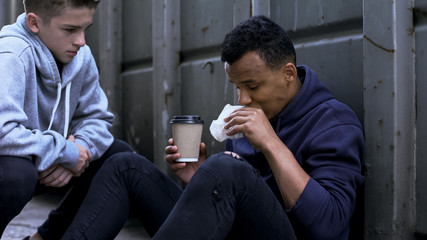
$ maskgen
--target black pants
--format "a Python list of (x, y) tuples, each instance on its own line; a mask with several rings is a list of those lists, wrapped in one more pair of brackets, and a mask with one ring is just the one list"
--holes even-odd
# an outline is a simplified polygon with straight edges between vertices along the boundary
[(237, 159), (228, 154), (221, 153), (211, 156), (198, 170), (184, 191), (167, 176), (149, 161), (140, 155), (129, 153), (122, 153), (108, 159), (95, 177), (88, 193), (70, 227), (64, 235), (64, 240), (109, 240), (115, 238), (124, 224), (130, 211), (135, 213), (140, 219), (148, 233), (155, 239), (167, 240), (186, 239), (296, 239), (292, 226), (284, 210), (272, 191), (255, 169), (248, 163), (242, 159)]
[[(19, 214), (28, 201), (34, 196), (58, 189), (59, 188), (47, 187), (38, 183), (37, 170), (33, 163), (27, 159), (7, 156), (0, 156), (0, 237), (7, 225), (15, 216)], [(53, 239), (60, 239), (72, 221), (89, 188), (91, 181), (106, 159), (116, 153), (123, 152), (133, 152), (132, 148), (126, 143), (120, 140), (115, 140), (110, 148), (106, 151), (102, 157), (95, 161), (91, 162), (89, 166), (80, 177), (72, 178), (69, 184), (63, 187), (68, 190), (59, 205), (55, 210), (51, 211), (48, 218), (38, 230), (39, 234), (46, 240)]]

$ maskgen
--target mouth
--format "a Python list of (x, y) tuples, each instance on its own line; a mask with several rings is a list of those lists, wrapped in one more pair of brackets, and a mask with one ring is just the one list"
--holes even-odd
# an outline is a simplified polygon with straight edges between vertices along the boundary
[(73, 56), (77, 55), (78, 51), (67, 51), (67, 54)]

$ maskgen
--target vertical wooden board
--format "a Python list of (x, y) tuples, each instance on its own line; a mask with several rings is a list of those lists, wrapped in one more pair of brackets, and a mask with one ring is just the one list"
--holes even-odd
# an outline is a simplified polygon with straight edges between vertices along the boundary
[(226, 33), (233, 28), (233, 1), (225, 0), (214, 1), (204, 0), (187, 0), (181, 2), (181, 30), (182, 42), (181, 47), (184, 52), (208, 47), (217, 46), (221, 44)]
[(141, 154), (151, 161), (154, 161), (153, 150), (153, 120), (152, 90), (153, 92), (152, 83), (152, 68), (147, 69), (143, 69), (126, 73), (121, 76), (123, 83), (123, 130), (123, 134), (128, 143), (133, 147), (135, 151)]
[(427, 173), (427, 126), (427, 102), (427, 70), (426, 66), (427, 58), (427, 25), (423, 25), (421, 26), (417, 26), (416, 31), (416, 72), (417, 94), (417, 120), (416, 163), (416, 220), (417, 218), (416, 227), (416, 231), (427, 235)]
[(152, 0), (127, 0), (123, 2), (123, 24), (122, 22), (123, 29), (123, 63), (134, 64), (149, 61), (152, 57), (152, 11)]

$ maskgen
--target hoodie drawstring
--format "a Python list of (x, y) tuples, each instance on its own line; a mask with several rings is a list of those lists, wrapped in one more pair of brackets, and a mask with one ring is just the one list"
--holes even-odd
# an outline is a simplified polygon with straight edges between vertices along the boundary
[(70, 96), (71, 82), (69, 82), (66, 87), (66, 91), (65, 108), (65, 114), (64, 131), (64, 138), (67, 138), (69, 125), (69, 120), (70, 102)]
[[(66, 138), (68, 134), (69, 120), (70, 99), (70, 96), (71, 82), (69, 82), (66, 87), (65, 109), (65, 113), (64, 130), (63, 136)], [(51, 116), (51, 118), (48, 129), (46, 130), (50, 130), (52, 126), (54, 120), (55, 114), (57, 110), (61, 97), (62, 85), (61, 83), (58, 83), (57, 90), (57, 97)]]

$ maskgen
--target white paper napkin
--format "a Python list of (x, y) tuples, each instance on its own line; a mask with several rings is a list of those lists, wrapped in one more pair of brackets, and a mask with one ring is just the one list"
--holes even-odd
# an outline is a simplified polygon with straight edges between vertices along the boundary
[(226, 135), (226, 131), (223, 127), (227, 124), (224, 122), (224, 118), (228, 117), (234, 110), (244, 107), (242, 106), (235, 106), (228, 104), (227, 104), (219, 115), (217, 120), (213, 120), (210, 126), (210, 132), (211, 134), (217, 141), (222, 142), (226, 140), (227, 138), (230, 139), (235, 139), (242, 138), (243, 134), (242, 133), (238, 133), (230, 136)]

